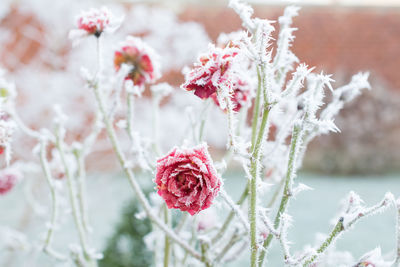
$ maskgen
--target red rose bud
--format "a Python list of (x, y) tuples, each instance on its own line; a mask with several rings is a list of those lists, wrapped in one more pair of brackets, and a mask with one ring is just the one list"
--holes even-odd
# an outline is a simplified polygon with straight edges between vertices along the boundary
[(203, 145), (192, 148), (175, 148), (165, 156), (157, 161), (156, 179), (155, 180), (158, 190), (158, 194), (163, 198), (170, 209), (174, 208), (186, 211), (193, 215), (211, 206), (213, 200), (217, 195), (221, 185), (221, 181), (214, 167), (206, 145)]

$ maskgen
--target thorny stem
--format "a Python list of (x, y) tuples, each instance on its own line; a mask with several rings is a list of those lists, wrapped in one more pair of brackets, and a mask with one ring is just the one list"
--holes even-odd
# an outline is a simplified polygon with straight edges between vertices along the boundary
[(340, 217), (338, 222), (328, 237), (311, 257), (305, 262), (303, 266), (305, 267), (309, 266), (334, 242), (341, 233), (350, 228), (360, 219), (375, 213), (387, 207), (390, 203), (387, 195), (385, 195), (384, 199), (379, 203), (358, 213), (354, 218), (345, 223), (344, 220), (344, 216)]
[(231, 209), (236, 215), (239, 219), (248, 233), (249, 230), (249, 224), (243, 214), (239, 207), (235, 205), (235, 204), (225, 191), (226, 190), (222, 189), (220, 191), (221, 198), (222, 197)]
[(257, 180), (259, 175), (260, 169), (259, 164), (261, 152), (261, 145), (263, 141), (268, 119), (269, 112), (271, 107), (267, 102), (265, 106), (262, 119), (255, 146), (252, 154), (250, 168), (251, 179), (250, 182), (250, 206), (249, 213), (250, 231), (251, 253), (251, 267), (256, 266), (257, 262), (257, 254), (258, 250), (257, 239), (257, 195), (256, 197), (257, 189)]
[(257, 134), (257, 130), (259, 113), (260, 108), (261, 94), (262, 85), (261, 82), (261, 76), (259, 68), (257, 68), (258, 85), (256, 95), (255, 102), (253, 110), (252, 130), (252, 136), (251, 143), (252, 145), (251, 150), (254, 150), (255, 143)]
[[(294, 177), (295, 171), (296, 156), (298, 148), (300, 144), (299, 140), (302, 130), (301, 126), (295, 125), (293, 129), (292, 137), (291, 146), (289, 154), (289, 158), (287, 172), (284, 185), (284, 190), (283, 194), (277, 214), (274, 221), (274, 226), (277, 230), (280, 224), (281, 218), (281, 214), (283, 214), (286, 210), (289, 199), (292, 193), (291, 190), (292, 181)], [(264, 249), (260, 252), (259, 262), (259, 266), (261, 267), (267, 251), (274, 235), (269, 234), (263, 245)]]
[(315, 254), (308, 260), (303, 264), (303, 267), (307, 267), (311, 265), (317, 258), (319, 254), (323, 253), (336, 238), (344, 229), (343, 221), (344, 221), (343, 217), (341, 217), (336, 224), (332, 231), (328, 237), (317, 250), (317, 253)]
[(228, 115), (228, 119), (229, 137), (229, 147), (232, 147), (234, 151), (235, 153), (237, 148), (236, 141), (236, 134), (234, 128), (234, 114), (233, 105), (232, 101), (230, 97), (226, 97), (227, 111)]
[(51, 249), (51, 244), (53, 237), (57, 219), (58, 215), (58, 199), (55, 186), (54, 187), (54, 182), (52, 177), (46, 156), (46, 142), (43, 138), (40, 143), (40, 160), (42, 168), (46, 178), (46, 180), (50, 189), (52, 204), (51, 215), (51, 219), (50, 223), (44, 244), (43, 251), (53, 257), (60, 260), (66, 260), (65, 256)]
[(73, 186), (73, 176), (70, 170), (67, 162), (65, 156), (64, 142), (61, 138), (62, 134), (61, 133), (61, 126), (57, 124), (56, 129), (56, 146), (60, 154), (61, 161), (64, 166), (65, 171), (67, 178), (67, 182), (72, 210), (74, 221), (77, 228), (80, 242), (83, 250), (84, 256), (90, 265), (97, 266), (96, 260), (91, 257), (87, 244), (85, 232), (83, 226), (81, 213), (80, 213), (78, 204), (76, 201), (76, 193)]

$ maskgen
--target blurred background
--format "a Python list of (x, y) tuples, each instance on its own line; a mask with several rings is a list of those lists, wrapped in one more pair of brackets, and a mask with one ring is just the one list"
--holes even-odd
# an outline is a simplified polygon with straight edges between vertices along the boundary
[[(350, 105), (343, 110), (336, 122), (341, 132), (319, 137), (311, 145), (306, 155), (303, 171), (300, 176), (305, 183), (319, 190), (300, 197), (292, 209), (297, 224), (306, 227), (304, 231), (293, 236), (295, 247), (301, 248), (304, 243), (314, 240), (310, 233), (329, 230), (329, 221), (338, 207), (338, 201), (351, 189), (357, 190), (369, 205), (378, 200), (385, 190), (400, 194), (399, 176), (400, 162), (400, 0), (307, 0), (301, 1), (255, 0), (249, 2), (254, 6), (256, 16), (276, 20), (283, 12), (285, 5), (293, 3), (302, 7), (299, 16), (294, 19), (294, 27), (298, 28), (293, 50), (300, 60), (320, 71), (333, 74), (335, 88), (348, 83), (352, 75), (360, 71), (369, 71), (372, 90), (366, 91)], [(85, 90), (79, 71), (81, 66), (93, 66), (93, 42), (85, 42), (77, 48), (72, 49), (67, 32), (75, 26), (75, 16), (80, 10), (105, 5), (115, 13), (126, 16), (123, 26), (107, 44), (111, 48), (126, 35), (131, 34), (143, 37), (162, 57), (163, 76), (162, 81), (167, 81), (178, 88), (183, 81), (182, 68), (192, 65), (199, 52), (206, 50), (209, 42), (215, 42), (219, 34), (239, 30), (241, 22), (236, 14), (228, 8), (226, 0), (190, 0), (108, 1), (0, 0), (0, 65), (8, 71), (8, 77), (16, 83), (18, 94), (18, 110), (28, 125), (36, 129), (50, 125), (53, 104), (58, 102), (71, 117), (69, 121), (70, 139), (78, 139), (87, 133), (86, 125), (93, 120), (93, 103), (91, 94)], [(121, 263), (120, 251), (114, 254), (121, 234), (140, 237), (132, 240), (139, 240), (146, 230), (135, 232), (130, 219), (137, 208), (131, 207), (130, 190), (121, 179), (109, 186), (111, 177), (98, 177), (89, 181), (96, 189), (89, 192), (90, 206), (100, 202), (104, 209), (93, 211), (92, 216), (99, 218), (107, 212), (107, 217), (94, 227), (102, 234), (97, 235), (95, 242), (103, 249), (108, 248), (108, 266), (148, 266), (148, 261), (132, 265), (132, 255), (126, 257), (126, 264)], [(338, 248), (351, 249), (358, 257), (377, 243), (364, 243), (365, 232), (370, 232), (374, 241), (378, 241), (383, 249), (389, 250), (394, 245), (394, 214), (383, 215), (383, 222), (387, 227), (381, 227), (381, 219), (363, 224), (348, 240), (338, 242)], [(9, 210), (11, 202), (14, 208), (6, 218), (0, 218), (0, 225), (18, 228), (34, 237), (43, 224), (29, 224), (27, 209), (17, 195), (25, 189), (20, 188), (0, 200), (0, 211)], [(94, 174), (106, 169), (112, 172), (115, 162), (109, 159), (108, 149), (96, 152), (88, 164)], [(26, 152), (34, 147), (32, 142), (17, 136), (14, 142), (15, 158), (29, 159)], [(173, 110), (165, 108), (166, 129), (174, 129), (179, 123)], [(224, 137), (208, 133), (207, 139), (213, 146), (224, 148)], [(1, 266), (21, 266), (18, 262), (12, 265), (14, 254), (0, 251), (0, 261), (11, 264)], [(230, 189), (234, 195), (240, 192), (239, 186), (243, 179), (233, 172), (232, 179), (239, 182)], [(180, 101), (171, 98), (169, 105), (180, 113)], [(219, 114), (208, 126), (223, 124), (223, 115)], [(143, 112), (142, 120), (137, 123), (147, 130), (148, 116)], [(320, 211), (317, 203), (322, 197), (329, 210)], [(147, 103), (144, 99), (137, 109), (145, 112)], [(309, 227), (308, 222), (315, 214), (319, 215)], [(97, 190), (104, 190), (102, 197), (98, 197)], [(65, 232), (61, 240), (70, 238)], [(303, 210), (304, 205), (310, 208)]]
[[(351, 76), (359, 71), (370, 71), (371, 91), (367, 92), (342, 112), (336, 122), (342, 132), (321, 137), (314, 141), (309, 149), (304, 168), (308, 170), (340, 174), (367, 174), (393, 172), (400, 170), (400, 77), (398, 73), (400, 58), (400, 0), (307, 0), (294, 3), (303, 7), (293, 26), (298, 28), (293, 48), (300, 61), (316, 67), (316, 70), (334, 74), (335, 86), (340, 86), (349, 81)], [(142, 36), (163, 56), (164, 79), (177, 87), (183, 82), (182, 67), (191, 65), (198, 53), (206, 48), (208, 40), (215, 41), (221, 32), (230, 32), (240, 29), (240, 21), (234, 12), (227, 7), (227, 1), (180, 1), (69, 1), (67, 7), (63, 1), (37, 0), (21, 0), (17, 1), (3, 0), (0, 5), (0, 64), (10, 71), (20, 93), (19, 100), (24, 110), (30, 109), (29, 116), (22, 114), (27, 120), (40, 124), (49, 115), (43, 98), (39, 105), (35, 101), (36, 96), (44, 91), (49, 102), (69, 102), (84, 101), (84, 93), (79, 89), (80, 83), (75, 71), (88, 55), (84, 48), (71, 52), (71, 43), (67, 39), (67, 33), (74, 25), (74, 17), (80, 10), (90, 6), (108, 5), (126, 18), (121, 34), (132, 34)], [(273, 20), (282, 14), (285, 5), (293, 2), (256, 0), (251, 2), (254, 6), (256, 16)], [(90, 120), (90, 110), (84, 109), (88, 114), (77, 119), (75, 127), (79, 128), (82, 119)], [(74, 81), (74, 85), (61, 85), (62, 78)], [(72, 76), (64, 73), (72, 70)], [(59, 97), (67, 93), (69, 98)], [(45, 75), (52, 80), (42, 79)], [(62, 103), (67, 106), (74, 103)]]

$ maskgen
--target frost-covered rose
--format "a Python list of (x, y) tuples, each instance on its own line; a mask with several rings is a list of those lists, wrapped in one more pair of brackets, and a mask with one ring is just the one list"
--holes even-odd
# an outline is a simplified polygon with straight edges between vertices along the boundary
[[(240, 111), (241, 108), (246, 105), (249, 104), (249, 100), (251, 99), (251, 93), (250, 88), (248, 83), (242, 80), (238, 79), (237, 81), (233, 83), (233, 93), (231, 97), (232, 102), (234, 106), (233, 110), (236, 112)], [(220, 105), (217, 97), (216, 93), (215, 93), (211, 95), (211, 96), (216, 105)]]
[(107, 8), (104, 7), (100, 9), (91, 9), (86, 12), (82, 12), (78, 19), (77, 25), (79, 29), (86, 31), (89, 34), (93, 34), (99, 36), (103, 31), (107, 31), (111, 29), (114, 30), (115, 27), (119, 26), (115, 19), (113, 15)]
[(73, 40), (75, 46), (83, 37), (93, 35), (99, 37), (104, 32), (111, 33), (115, 31), (121, 25), (122, 19), (116, 19), (113, 15), (107, 8), (103, 7), (100, 9), (95, 9), (93, 8), (87, 11), (82, 11), (80, 15), (77, 18), (77, 29), (71, 30), (69, 34), (69, 38)]
[(22, 177), (22, 174), (17, 170), (14, 168), (10, 167), (4, 169), (0, 171), (0, 195), (5, 194), (11, 190)]
[(116, 52), (115, 50), (114, 59), (114, 65), (117, 71), (121, 68), (122, 64), (126, 64), (132, 68), (126, 77), (127, 80), (132, 80), (133, 84), (138, 86), (142, 86), (146, 83), (150, 83), (153, 82), (160, 77), (160, 74), (157, 62), (155, 53), (152, 48), (145, 44), (141, 39), (130, 36), (128, 36), (126, 40)]
[(157, 168), (155, 181), (157, 185), (158, 193), (165, 201), (169, 208), (175, 208), (188, 212), (193, 215), (211, 206), (213, 200), (218, 193), (221, 185), (221, 181), (214, 167), (206, 145), (201, 145), (193, 148), (175, 148), (165, 156), (161, 158), (157, 161)]
[(236, 81), (235, 73), (232, 69), (233, 60), (238, 54), (238, 48), (225, 48), (223, 49), (215, 47), (211, 47), (209, 52), (207, 54), (200, 56), (198, 62), (194, 64), (194, 68), (186, 75), (186, 82), (180, 86), (185, 90), (190, 91), (194, 91), (194, 94), (202, 99), (208, 98), (212, 95), (217, 92), (217, 88), (222, 86), (230, 88), (232, 87), (234, 81)]

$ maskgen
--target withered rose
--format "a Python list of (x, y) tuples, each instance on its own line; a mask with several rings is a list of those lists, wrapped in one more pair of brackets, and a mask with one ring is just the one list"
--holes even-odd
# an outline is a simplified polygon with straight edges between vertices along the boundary
[(206, 145), (201, 145), (193, 148), (175, 148), (165, 156), (161, 158), (157, 161), (157, 168), (155, 181), (157, 185), (158, 193), (165, 201), (169, 209), (176, 208), (188, 212), (193, 215), (211, 206), (213, 200), (218, 193), (221, 185), (221, 181), (214, 167)]

